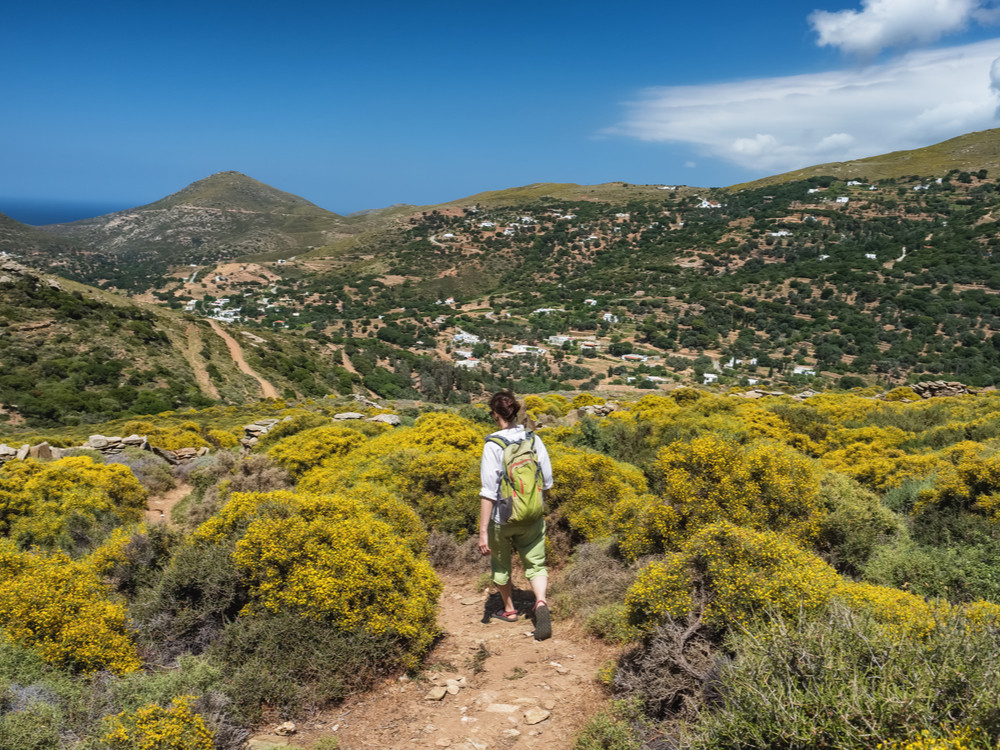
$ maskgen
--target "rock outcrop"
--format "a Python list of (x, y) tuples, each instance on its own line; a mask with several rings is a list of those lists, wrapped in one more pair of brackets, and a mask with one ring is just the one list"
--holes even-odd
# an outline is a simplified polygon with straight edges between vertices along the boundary
[(961, 383), (957, 382), (949, 382), (940, 380), (917, 383), (909, 387), (922, 398), (927, 399), (935, 397), (945, 397), (976, 393), (976, 391)]

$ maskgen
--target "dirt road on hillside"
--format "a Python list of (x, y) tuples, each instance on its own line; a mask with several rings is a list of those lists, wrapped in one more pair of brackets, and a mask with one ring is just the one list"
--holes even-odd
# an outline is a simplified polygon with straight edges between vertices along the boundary
[[(296, 734), (285, 738), (261, 733), (254, 738), (263, 747), (297, 746), (311, 749), (322, 737), (337, 736), (342, 750), (424, 748), (462, 750), (542, 749), (569, 750), (578, 732), (608, 701), (594, 677), (601, 666), (616, 655), (615, 649), (586, 635), (576, 624), (554, 618), (552, 639), (540, 642), (533, 639), (530, 618), (508, 623), (495, 619), (482, 623), (488, 604), (499, 609), (499, 597), (476, 589), (476, 575), (445, 577), (438, 621), (445, 635), (426, 659), (424, 671), (414, 680), (396, 677), (300, 725)], [(451, 680), (453, 692), (433, 700), (430, 695), (435, 686), (447, 689)], [(520, 601), (529, 601), (531, 593), (523, 592)]]
[(191, 324), (185, 328), (186, 340), (181, 352), (191, 367), (200, 390), (209, 397), (218, 400), (220, 395), (216, 387), (212, 382), (200, 353), (202, 346), (202, 340), (198, 326)]
[(279, 394), (273, 385), (253, 370), (245, 360), (239, 343), (220, 326), (217, 321), (209, 320), (213, 330), (225, 342), (232, 358), (240, 371), (254, 378), (260, 385), (264, 398), (278, 398)]

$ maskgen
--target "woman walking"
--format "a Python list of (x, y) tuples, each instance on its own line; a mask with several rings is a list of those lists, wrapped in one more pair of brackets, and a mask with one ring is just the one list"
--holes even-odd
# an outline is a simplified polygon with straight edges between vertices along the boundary
[[(530, 521), (506, 521), (500, 514), (501, 484), (504, 472), (504, 445), (525, 441), (529, 435), (524, 426), (516, 423), (521, 406), (511, 391), (502, 391), (493, 395), (489, 403), (491, 414), (499, 429), (488, 437), (483, 450), (481, 466), (481, 500), (479, 534), (479, 549), (482, 554), (491, 556), (492, 580), (497, 586), (503, 601), (503, 609), (494, 613), (490, 617), (510, 622), (516, 621), (518, 613), (513, 602), (511, 576), (513, 551), (517, 550), (525, 569), (525, 574), (535, 595), (533, 614), (535, 623), (535, 639), (542, 640), (551, 637), (551, 621), (546, 599), (547, 587), (547, 569), (545, 565), (545, 517)], [(551, 462), (542, 440), (532, 434), (532, 445), (542, 481), (542, 490), (548, 490), (553, 484)]]

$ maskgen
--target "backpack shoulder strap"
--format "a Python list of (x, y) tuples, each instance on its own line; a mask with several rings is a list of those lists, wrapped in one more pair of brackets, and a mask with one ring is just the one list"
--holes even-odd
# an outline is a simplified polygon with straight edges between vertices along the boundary
[(498, 434), (489, 435), (485, 440), (486, 443), (492, 443), (499, 446), (502, 449), (511, 444), (511, 441)]

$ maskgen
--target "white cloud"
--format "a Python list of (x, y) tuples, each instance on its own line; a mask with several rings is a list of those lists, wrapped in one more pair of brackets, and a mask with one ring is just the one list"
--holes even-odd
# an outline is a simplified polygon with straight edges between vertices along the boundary
[(986, 20), (992, 10), (983, 6), (982, 0), (862, 0), (862, 11), (846, 10), (831, 12), (816, 10), (809, 17), (809, 21), (819, 37), (819, 46), (834, 46), (846, 52), (866, 56), (873, 56), (885, 48), (932, 42), (946, 34), (962, 30), (973, 20)]
[(883, 64), (822, 73), (696, 86), (657, 87), (643, 90), (636, 101), (628, 103), (623, 121), (606, 132), (652, 142), (678, 142), (693, 145), (697, 151), (760, 172), (783, 171), (830, 161), (842, 161), (902, 149), (921, 147), (971, 131), (995, 127), (1000, 77), (1000, 39), (946, 49), (913, 52)]

